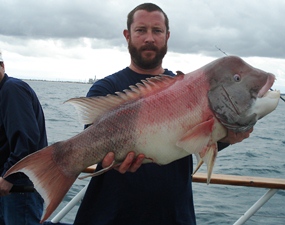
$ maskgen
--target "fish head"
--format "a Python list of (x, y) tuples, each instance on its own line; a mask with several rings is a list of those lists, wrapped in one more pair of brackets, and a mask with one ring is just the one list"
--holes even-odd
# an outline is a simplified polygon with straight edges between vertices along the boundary
[(238, 57), (234, 56), (228, 56), (216, 60), (204, 67), (204, 72), (210, 84), (210, 88), (208, 92), (209, 105), (216, 117), (226, 128), (234, 131), (235, 132), (245, 132), (252, 128), (258, 120), (273, 111), (277, 106), (280, 96), (280, 91), (269, 91), (275, 80), (274, 75), (253, 67)]

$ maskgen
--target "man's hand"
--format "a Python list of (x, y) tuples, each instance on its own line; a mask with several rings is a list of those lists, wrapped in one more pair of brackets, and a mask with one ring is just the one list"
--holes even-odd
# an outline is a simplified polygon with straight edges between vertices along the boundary
[(7, 181), (1, 177), (0, 178), (0, 196), (4, 196), (8, 195), (13, 185), (13, 184)]
[[(134, 152), (129, 152), (125, 159), (119, 167), (115, 168), (118, 171), (123, 174), (128, 171), (131, 172), (135, 172), (141, 165), (145, 157), (143, 154), (139, 154), (136, 158)], [(109, 152), (104, 158), (102, 162), (102, 167), (104, 168), (110, 166), (114, 160), (114, 154), (113, 152)]]
[(246, 132), (242, 132), (236, 133), (230, 130), (228, 130), (227, 136), (224, 138), (219, 141), (221, 142), (230, 144), (234, 144), (242, 141), (250, 136), (250, 134), (253, 130), (253, 128), (250, 129), (250, 130)]

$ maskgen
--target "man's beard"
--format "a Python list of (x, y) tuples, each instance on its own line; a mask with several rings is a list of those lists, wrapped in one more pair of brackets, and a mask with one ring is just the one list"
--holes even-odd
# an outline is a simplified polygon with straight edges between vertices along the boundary
[[(138, 49), (132, 44), (131, 40), (130, 39), (128, 46), (129, 52), (134, 63), (139, 67), (146, 70), (151, 69), (153, 69), (160, 65), (162, 62), (162, 60), (167, 52), (167, 44), (166, 44), (160, 49), (159, 49), (154, 45), (151, 43), (148, 44)], [(142, 53), (145, 50), (152, 50), (156, 52), (156, 54), (154, 58), (152, 59), (143, 58)]]

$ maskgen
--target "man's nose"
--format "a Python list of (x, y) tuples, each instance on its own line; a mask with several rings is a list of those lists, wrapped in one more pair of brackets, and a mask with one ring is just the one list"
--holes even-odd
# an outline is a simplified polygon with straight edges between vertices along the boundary
[(148, 31), (146, 34), (146, 37), (145, 42), (148, 43), (153, 43), (154, 41), (154, 37), (152, 31)]

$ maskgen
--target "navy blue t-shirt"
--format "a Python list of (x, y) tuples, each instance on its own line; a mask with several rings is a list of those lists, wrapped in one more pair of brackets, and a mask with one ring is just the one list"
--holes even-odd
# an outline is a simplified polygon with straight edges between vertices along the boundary
[[(153, 163), (143, 165), (134, 173), (129, 172), (121, 174), (115, 170), (111, 170), (101, 175), (92, 178), (88, 187), (87, 191), (79, 209), (75, 220), (74, 225), (84, 224), (85, 225), (151, 225), (173, 225), (177, 224), (190, 225), (195, 225), (196, 223), (193, 203), (192, 188), (192, 178), (193, 166), (192, 157), (191, 155), (166, 165), (160, 166)], [(127, 68), (96, 82), (90, 89), (87, 96), (104, 96), (108, 94), (112, 94), (117, 91), (122, 91), (132, 85), (152, 76), (137, 73)], [(164, 74), (174, 76), (174, 74), (170, 71), (166, 69)], [(99, 164), (97, 170), (102, 169)]]
[[(9, 168), (24, 157), (34, 152), (47, 146), (47, 142), (44, 113), (39, 101), (35, 93), (29, 85), (21, 80), (14, 78), (8, 77), (6, 73), (0, 84), (0, 176), (3, 176)], [(4, 178), (14, 184), (21, 185), (31, 185), (31, 183), (26, 176), (17, 173)]]

